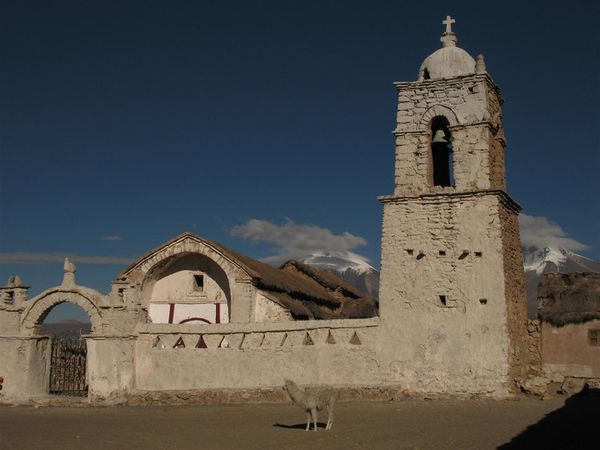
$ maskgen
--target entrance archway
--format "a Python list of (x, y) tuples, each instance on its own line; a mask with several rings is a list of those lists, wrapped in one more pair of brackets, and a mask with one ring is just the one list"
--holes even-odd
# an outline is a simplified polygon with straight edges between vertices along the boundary
[(50, 350), (48, 376), (48, 393), (54, 395), (83, 397), (87, 396), (88, 391), (87, 372), (87, 342), (82, 336), (90, 333), (91, 329), (90, 318), (82, 308), (69, 302), (62, 302), (51, 307), (40, 324), (40, 334), (50, 336)]
[(89, 317), (91, 334), (96, 333), (101, 327), (101, 314), (95, 302), (80, 292), (56, 289), (48, 291), (31, 300), (31, 306), (24, 312), (21, 324), (22, 334), (30, 336), (31, 340), (33, 353), (30, 359), (30, 367), (31, 385), (34, 391), (40, 394), (49, 394), (69, 396), (87, 396), (88, 390), (87, 371), (87, 343), (85, 337), (74, 335), (62, 335), (59, 331), (55, 333), (42, 333), (42, 325), (47, 316), (59, 305), (66, 303), (70, 303), (77, 306)]

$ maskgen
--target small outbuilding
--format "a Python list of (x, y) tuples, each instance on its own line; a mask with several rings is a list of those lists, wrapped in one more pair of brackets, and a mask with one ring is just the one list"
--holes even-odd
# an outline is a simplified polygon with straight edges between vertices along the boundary
[(541, 346), (542, 366), (545, 373), (572, 377), (589, 378), (600, 378), (600, 274), (592, 273), (547, 273), (543, 278), (538, 288), (538, 297), (541, 303), (538, 311), (541, 323)]

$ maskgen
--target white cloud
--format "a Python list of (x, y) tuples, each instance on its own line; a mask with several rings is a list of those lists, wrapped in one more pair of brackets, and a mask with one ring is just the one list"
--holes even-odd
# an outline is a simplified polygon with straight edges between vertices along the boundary
[(590, 249), (588, 246), (572, 238), (557, 224), (541, 216), (532, 216), (522, 213), (519, 217), (521, 244), (525, 247), (534, 247), (540, 249), (546, 247), (555, 247), (564, 248), (573, 251), (580, 251)]
[(276, 254), (263, 259), (268, 262), (277, 263), (292, 259), (301, 259), (316, 252), (346, 253), (355, 248), (367, 245), (367, 241), (363, 238), (347, 232), (337, 235), (333, 233), (328, 229), (313, 225), (297, 224), (290, 220), (283, 225), (277, 225), (260, 219), (250, 219), (245, 224), (234, 226), (230, 233), (236, 237), (256, 242), (262, 242), (273, 245)]
[(97, 256), (91, 256), (62, 253), (44, 253), (22, 252), (15, 252), (13, 253), (0, 253), (0, 264), (6, 265), (11, 264), (34, 264), (47, 263), (62, 262), (68, 257), (70, 261), (79, 264), (108, 265), (126, 265), (134, 261), (128, 258)]
[(120, 236), (116, 235), (110, 235), (108, 236), (104, 236), (100, 239), (107, 241), (119, 241), (124, 239)]

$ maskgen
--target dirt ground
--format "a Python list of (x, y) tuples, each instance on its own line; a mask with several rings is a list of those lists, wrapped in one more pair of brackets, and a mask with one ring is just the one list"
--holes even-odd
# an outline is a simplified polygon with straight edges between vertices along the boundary
[(598, 444), (600, 436), (600, 395), (580, 395), (567, 399), (560, 397), (545, 401), (529, 398), (513, 401), (469, 400), (436, 401), (412, 400), (393, 402), (369, 402), (337, 403), (333, 429), (325, 432), (326, 413), (320, 413), (318, 432), (304, 432), (305, 413), (293, 405), (182, 406), (173, 407), (37, 408), (0, 406), (0, 449), (104, 449), (409, 449), (459, 449), (526, 448), (563, 449), (600, 448), (589, 443), (593, 438)]

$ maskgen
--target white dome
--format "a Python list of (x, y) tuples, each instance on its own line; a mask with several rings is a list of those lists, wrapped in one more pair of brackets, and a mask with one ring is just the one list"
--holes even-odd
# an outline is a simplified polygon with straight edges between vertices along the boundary
[(437, 50), (426, 58), (422, 64), (419, 71), (419, 80), (428, 79), (437, 79), (472, 74), (476, 72), (475, 68), (476, 64), (475, 60), (464, 50), (455, 46), (451, 45)]

